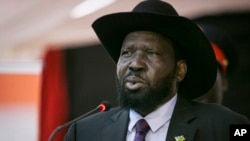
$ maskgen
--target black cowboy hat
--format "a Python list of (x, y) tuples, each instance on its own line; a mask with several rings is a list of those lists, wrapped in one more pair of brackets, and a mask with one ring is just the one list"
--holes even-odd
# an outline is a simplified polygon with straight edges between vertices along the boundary
[(217, 68), (216, 60), (211, 46), (208, 40), (198, 26), (188, 19), (184, 17), (179, 16), (175, 9), (169, 4), (162, 1), (154, 0), (148, 0), (140, 3), (130, 12), (125, 12), (115, 13), (103, 16), (96, 20), (92, 25), (98, 37), (114, 61), (117, 62), (119, 58), (121, 46), (124, 38), (128, 33), (135, 31), (144, 30), (156, 32), (161, 34), (165, 36), (177, 44), (183, 55), (184, 55), (187, 62), (187, 73), (185, 78), (180, 84), (179, 88), (178, 93), (191, 100), (200, 96), (211, 88), (215, 81)]

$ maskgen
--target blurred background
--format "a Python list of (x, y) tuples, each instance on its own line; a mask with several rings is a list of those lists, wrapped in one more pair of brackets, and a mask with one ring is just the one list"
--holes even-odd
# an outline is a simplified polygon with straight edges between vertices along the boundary
[[(0, 0), (0, 113), (0, 141), (47, 141), (50, 134), (56, 127), (96, 107), (101, 101), (106, 100), (110, 101), (113, 106), (117, 105), (116, 97), (114, 76), (115, 72), (115, 65), (104, 50), (91, 27), (92, 22), (99, 17), (114, 12), (130, 11), (140, 0), (68, 0)], [(237, 60), (237, 67), (231, 75), (229, 81), (230, 85), (229, 89), (222, 104), (233, 110), (250, 117), (250, 93), (250, 26), (250, 0), (163, 0), (173, 5), (181, 16), (185, 16), (197, 22), (203, 22), (213, 24), (228, 32), (233, 38), (236, 44)], [(66, 130), (58, 134), (55, 140), (61, 140)]]

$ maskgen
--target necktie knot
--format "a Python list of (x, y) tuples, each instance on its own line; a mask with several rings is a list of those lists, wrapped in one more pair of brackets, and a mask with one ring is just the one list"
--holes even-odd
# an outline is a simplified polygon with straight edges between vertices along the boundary
[(148, 124), (145, 119), (139, 119), (141, 120), (137, 121), (136, 126), (136, 133), (135, 140), (133, 141), (145, 141), (145, 137), (150, 128)]

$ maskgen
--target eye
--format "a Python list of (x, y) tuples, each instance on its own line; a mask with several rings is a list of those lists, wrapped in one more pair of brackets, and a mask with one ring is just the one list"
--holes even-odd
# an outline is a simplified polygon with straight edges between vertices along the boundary
[(147, 54), (152, 55), (156, 53), (152, 51), (147, 51)]
[(159, 53), (151, 50), (148, 50), (147, 53), (149, 55), (159, 55)]
[(127, 57), (131, 56), (132, 55), (132, 51), (127, 50), (123, 50), (125, 51), (122, 51), (121, 55)]

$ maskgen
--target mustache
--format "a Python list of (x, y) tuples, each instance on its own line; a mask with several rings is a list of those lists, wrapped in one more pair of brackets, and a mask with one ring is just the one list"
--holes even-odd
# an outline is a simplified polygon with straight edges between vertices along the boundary
[(141, 73), (140, 72), (136, 72), (130, 71), (129, 72), (125, 74), (123, 78), (130, 77), (128, 76), (133, 76), (143, 79), (143, 77)]
[(124, 74), (123, 81), (124, 82), (128, 82), (126, 81), (135, 82), (141, 82), (145, 83), (147, 80), (148, 79), (141, 75), (143, 74), (140, 73), (132, 72), (128, 72), (125, 76)]

